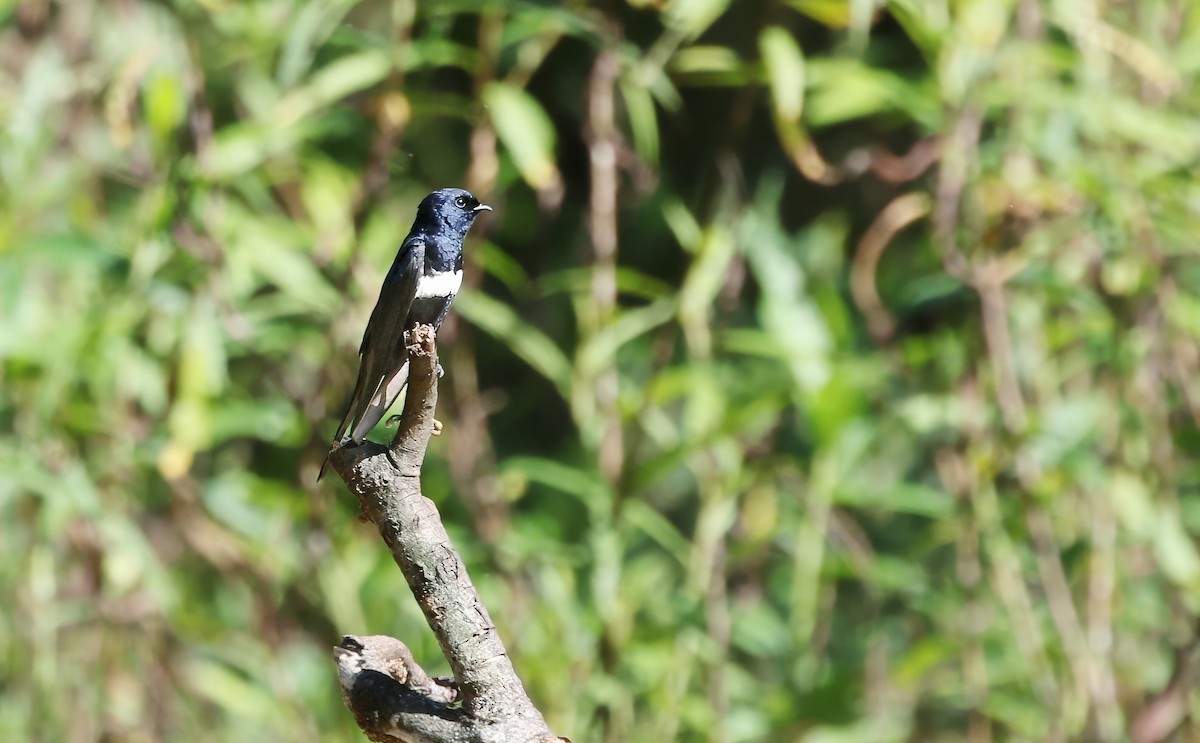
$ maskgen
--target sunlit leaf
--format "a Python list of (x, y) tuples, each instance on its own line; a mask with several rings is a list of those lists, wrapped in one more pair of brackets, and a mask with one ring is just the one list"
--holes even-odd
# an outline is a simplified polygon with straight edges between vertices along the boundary
[(799, 46), (792, 35), (781, 27), (771, 27), (760, 33), (759, 44), (766, 70), (767, 80), (776, 115), (783, 121), (793, 125), (799, 122), (803, 112), (805, 89), (805, 61)]
[(316, 72), (304, 86), (294, 91), (280, 101), (275, 110), (274, 120), (278, 126), (289, 126), (319, 108), (339, 100), (350, 94), (372, 86), (380, 82), (392, 68), (392, 62), (386, 54), (374, 50), (362, 52), (342, 58)]
[(504, 83), (491, 83), (483, 90), (483, 99), (496, 132), (524, 178), (531, 187), (539, 190), (549, 187), (557, 181), (559, 177), (555, 162), (556, 136), (553, 124), (541, 105), (525, 91)]
[(789, 5), (805, 15), (827, 26), (835, 28), (845, 28), (850, 25), (852, 0), (789, 0)]
[(659, 162), (659, 128), (653, 100), (647, 89), (624, 82), (620, 86), (634, 136), (634, 142), (639, 154), (647, 164), (653, 166)]
[(729, 5), (729, 0), (676, 0), (667, 6), (666, 20), (667, 24), (675, 29), (686, 38), (693, 38), (699, 35), (713, 23), (723, 14)]

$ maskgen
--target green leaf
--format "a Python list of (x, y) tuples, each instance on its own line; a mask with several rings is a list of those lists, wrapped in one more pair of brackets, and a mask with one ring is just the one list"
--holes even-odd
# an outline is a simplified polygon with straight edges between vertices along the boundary
[(523, 90), (502, 82), (491, 82), (484, 88), (482, 96), (490, 118), (500, 140), (508, 151), (525, 181), (534, 189), (541, 190), (556, 184), (560, 178), (555, 162), (556, 134), (551, 120), (537, 100)]
[[(618, 267), (616, 271), (617, 288), (620, 293), (651, 300), (657, 300), (671, 296), (674, 290), (669, 284), (631, 268)], [(560, 270), (541, 277), (538, 282), (539, 296), (546, 297), (565, 292), (572, 293), (590, 291), (593, 269), (581, 267)]]
[(498, 279), (515, 295), (527, 295), (531, 293), (533, 288), (533, 282), (518, 261), (493, 242), (485, 240), (477, 243), (473, 257), (481, 266), (486, 273)]
[(609, 487), (596, 473), (565, 465), (559, 462), (537, 457), (514, 457), (506, 460), (503, 465), (503, 470), (520, 472), (531, 481), (540, 483), (576, 497), (589, 506), (593, 506), (599, 501), (606, 501), (609, 497)]
[(724, 13), (730, 4), (731, 0), (674, 0), (667, 7), (665, 20), (668, 26), (686, 39), (692, 39), (697, 37), (702, 33)]
[(726, 74), (740, 72), (744, 64), (735, 51), (727, 47), (711, 45), (694, 45), (680, 50), (672, 57), (669, 69), (672, 74), (685, 75), (703, 73), (713, 73)]
[(338, 101), (351, 94), (376, 85), (386, 77), (393, 67), (392, 61), (388, 55), (376, 50), (367, 50), (341, 58), (317, 71), (304, 86), (295, 90), (278, 103), (274, 111), (273, 118), (277, 125), (288, 126), (309, 115), (317, 109)]
[(611, 363), (617, 352), (621, 347), (632, 340), (669, 321), (674, 314), (675, 306), (673, 299), (663, 299), (646, 306), (621, 312), (616, 319), (607, 325), (580, 347), (577, 353), (577, 367), (589, 374)]
[(789, 0), (788, 5), (803, 14), (831, 28), (844, 29), (850, 26), (852, 0)]
[(214, 135), (210, 148), (199, 161), (200, 171), (205, 177), (216, 180), (232, 179), (260, 166), (270, 158), (294, 148), (303, 138), (305, 132), (298, 126), (268, 126), (251, 123), (241, 123), (224, 127)]
[(642, 501), (633, 500), (626, 503), (621, 512), (622, 518), (648, 536), (677, 560), (680, 565), (686, 566), (691, 549), (691, 545), (687, 537), (682, 534), (679, 529), (659, 512)]
[(258, 721), (271, 716), (277, 710), (266, 687), (253, 682), (226, 665), (209, 659), (196, 658), (183, 665), (183, 677), (189, 687), (201, 697), (207, 699), (221, 709), (233, 714)]
[(789, 32), (777, 26), (773, 26), (764, 30), (759, 36), (759, 46), (766, 70), (768, 83), (775, 112), (780, 121), (790, 124), (798, 124), (803, 114), (805, 86), (805, 61), (799, 45)]
[(620, 87), (633, 134), (635, 147), (642, 160), (651, 166), (657, 166), (659, 157), (659, 127), (654, 102), (649, 90), (644, 87), (632, 84), (623, 78)]
[(186, 109), (185, 98), (180, 79), (175, 75), (161, 71), (151, 75), (144, 85), (142, 100), (148, 126), (160, 144), (168, 143), (176, 128), (181, 122)]
[(1158, 563), (1164, 573), (1176, 584), (1191, 589), (1192, 598), (1196, 598), (1196, 593), (1200, 588), (1200, 553), (1191, 537), (1185, 532), (1180, 523), (1178, 515), (1168, 509), (1164, 509), (1159, 512), (1158, 527), (1152, 543)]
[(847, 122), (852, 120), (894, 112), (900, 112), (931, 130), (936, 130), (943, 117), (936, 88), (928, 84), (910, 82), (890, 71), (879, 69), (854, 59), (823, 58), (810, 61), (806, 66), (808, 84), (810, 88), (806, 104), (805, 121), (810, 128), (817, 129)]
[[(946, 15), (938, 12), (920, 0), (886, 0), (887, 11), (901, 26), (930, 62), (935, 61), (937, 53), (941, 48)], [(816, 2), (821, 0), (811, 0)]]
[(536, 371), (551, 381), (566, 400), (570, 388), (571, 364), (561, 350), (545, 335), (523, 320), (507, 305), (480, 292), (465, 292), (456, 298), (455, 308), (467, 321), (501, 341)]
[(696, 255), (688, 271), (680, 291), (679, 306), (681, 317), (695, 319), (703, 317), (723, 286), (728, 276), (728, 267), (736, 252), (736, 244), (728, 229), (715, 223), (703, 231)]

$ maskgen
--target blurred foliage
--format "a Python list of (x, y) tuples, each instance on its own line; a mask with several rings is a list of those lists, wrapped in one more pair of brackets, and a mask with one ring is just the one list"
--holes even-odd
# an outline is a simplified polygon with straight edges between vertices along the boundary
[(343, 632), (396, 634), (436, 673), (447, 669), (395, 566), (339, 482), (313, 482), (356, 370), (356, 349), (381, 280), (424, 192), (464, 184), (498, 209), (474, 230), (468, 283), (442, 336), (444, 436), (434, 441), (425, 477), (530, 690), (555, 730), (578, 741), (1091, 741), (1195, 739), (1193, 678), (1200, 597), (1200, 374), (1200, 188), (1195, 177), (1200, 145), (1200, 10), (1189, 0), (681, 0), (619, 4), (386, 0), (0, 0), (0, 585), (0, 740), (356, 740), (337, 692), (329, 648)]

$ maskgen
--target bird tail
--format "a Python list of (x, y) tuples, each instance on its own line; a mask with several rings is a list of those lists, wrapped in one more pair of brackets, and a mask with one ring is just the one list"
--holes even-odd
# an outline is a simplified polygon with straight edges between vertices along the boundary
[(361, 363), (354, 389), (350, 397), (350, 401), (347, 410), (336, 431), (329, 451), (322, 465), (317, 478), (318, 482), (322, 479), (329, 463), (329, 456), (343, 444), (343, 435), (353, 420), (358, 403), (366, 385), (367, 371), (367, 363)]
[(381, 384), (376, 395), (372, 396), (372, 401), (354, 427), (351, 436), (354, 441), (359, 442), (366, 436), (383, 417), (407, 384), (409, 373), (409, 363), (407, 359), (392, 376)]
[[(332, 445), (318, 474), (318, 482), (322, 479), (329, 463), (329, 456), (344, 443), (343, 435), (353, 421), (354, 427), (348, 439), (360, 444), (363, 439), (383, 417), (407, 384), (409, 373), (409, 364), (407, 359), (392, 376), (379, 384), (374, 391), (366, 408), (358, 419), (354, 419), (355, 407), (353, 403), (342, 421), (335, 435)], [(357, 399), (363, 380), (360, 379), (352, 399)]]

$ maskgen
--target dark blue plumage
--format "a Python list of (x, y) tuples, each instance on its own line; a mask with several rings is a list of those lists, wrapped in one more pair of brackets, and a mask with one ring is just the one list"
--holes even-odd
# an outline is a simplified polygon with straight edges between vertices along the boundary
[(368, 322), (360, 348), (361, 363), (350, 405), (335, 434), (332, 451), (345, 443), (344, 436), (357, 444), (378, 423), (404, 387), (408, 377), (405, 332), (420, 323), (440, 327), (461, 284), (462, 278), (464, 239), (479, 211), (492, 210), (464, 189), (448, 188), (432, 192), (420, 203), (415, 220), (384, 280), (377, 303)]

